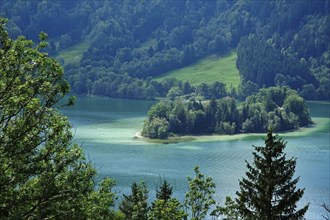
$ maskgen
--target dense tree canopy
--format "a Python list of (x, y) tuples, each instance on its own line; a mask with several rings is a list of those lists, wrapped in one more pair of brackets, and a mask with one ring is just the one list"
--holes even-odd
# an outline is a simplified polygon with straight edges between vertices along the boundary
[(90, 219), (101, 215), (105, 219), (113, 219), (115, 215), (113, 209), (115, 197), (111, 190), (114, 184), (110, 179), (104, 180), (100, 185), (99, 190), (95, 189), (94, 179), (95, 171), (85, 159), (81, 148), (72, 142), (73, 136), (67, 118), (59, 113), (55, 107), (58, 102), (69, 90), (69, 85), (63, 78), (63, 69), (56, 61), (41, 51), (47, 44), (46, 40), (47, 36), (44, 32), (40, 34), (40, 42), (34, 49), (33, 42), (20, 37), (16, 40), (10, 39), (5, 29), (6, 20), (0, 17), (0, 171), (0, 215), (2, 219), (38, 219), (51, 218)]
[(265, 89), (261, 89), (257, 94), (247, 97), (246, 101), (238, 105), (233, 97), (226, 97), (217, 100), (213, 99), (208, 102), (202, 102), (198, 100), (189, 101), (185, 101), (178, 99), (174, 101), (160, 102), (156, 104), (149, 110), (147, 119), (145, 122), (142, 134), (147, 137), (152, 138), (166, 138), (172, 134), (177, 134), (181, 135), (190, 134), (211, 134), (215, 133), (222, 134), (233, 134), (242, 132), (246, 133), (255, 132), (265, 132), (270, 129), (274, 131), (283, 131), (293, 129), (310, 124), (311, 120), (308, 110), (304, 101), (297, 93), (297, 92), (286, 87), (273, 87)]
[[(148, 113), (148, 118), (145, 123), (142, 134), (150, 138), (167, 138), (170, 133), (178, 134), (182, 135), (187, 134), (200, 134), (215, 133), (224, 134), (226, 133), (233, 134), (238, 132), (236, 125), (239, 119), (239, 114), (234, 98), (227, 97), (216, 101), (217, 100), (212, 99), (209, 104), (203, 103), (199, 100), (187, 101), (187, 102), (179, 99), (172, 102), (160, 102), (152, 107)], [(162, 126), (163, 133), (155, 132)]]
[(318, 85), (315, 78), (311, 73), (307, 65), (305, 59), (297, 60), (288, 54), (284, 54), (280, 51), (272, 46), (270, 43), (266, 42), (254, 35), (249, 35), (248, 37), (244, 37), (240, 42), (237, 49), (238, 53), (237, 65), (244, 82), (250, 81), (255, 83), (260, 86), (264, 85), (268, 87), (276, 85), (288, 85), (292, 88), (297, 89), (302, 89), (302, 86), (308, 83), (317, 87)]
[[(86, 93), (126, 98), (150, 98), (145, 92), (152, 93), (154, 88), (149, 86), (147, 78), (154, 77), (171, 70), (188, 65), (210, 54), (220, 54), (238, 47), (238, 58), (237, 63), (242, 79), (242, 88), (247, 88), (244, 84), (250, 81), (260, 87), (278, 85), (287, 85), (301, 93), (307, 99), (329, 99), (329, 68), (329, 16), (328, 12), (329, 0), (301, 1), (285, 1), (281, 0), (261, 1), (228, 1), (224, 0), (208, 1), (196, 0), (168, 1), (133, 1), (129, 0), (119, 1), (68, 1), (64, 0), (48, 1), (18, 1), (2, 0), (0, 7), (0, 15), (10, 18), (10, 34), (16, 36), (23, 34), (35, 40), (40, 31), (46, 31), (52, 37), (47, 51), (51, 54), (56, 54), (73, 45), (82, 45), (87, 48), (78, 64), (63, 60), (66, 71), (65, 75), (75, 93)], [(159, 96), (167, 96), (162, 94), (156, 89)]]

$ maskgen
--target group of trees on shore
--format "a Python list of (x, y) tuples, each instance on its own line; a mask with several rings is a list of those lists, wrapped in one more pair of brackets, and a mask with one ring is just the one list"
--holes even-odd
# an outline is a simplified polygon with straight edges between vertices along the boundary
[(246, 101), (238, 104), (234, 98), (230, 97), (226, 97), (219, 99), (213, 99), (208, 102), (202, 102), (199, 100), (186, 101), (179, 99), (172, 101), (162, 101), (156, 104), (149, 110), (147, 119), (146, 119), (142, 133), (145, 137), (162, 139), (168, 137), (172, 134), (186, 135), (187, 134), (221, 134), (250, 133), (262, 133), (268, 130), (279, 131), (291, 130), (312, 123), (307, 107), (303, 99), (298, 95), (296, 91), (292, 90), (287, 87), (271, 87), (266, 89), (262, 89), (256, 94), (248, 97)]
[[(95, 94), (113, 97), (148, 99), (150, 95), (136, 95), (135, 90), (140, 92), (148, 88), (148, 77), (154, 77), (164, 73), (190, 64), (211, 54), (222, 54), (237, 48), (238, 59), (237, 64), (242, 80), (242, 87), (247, 88), (253, 83), (260, 89), (264, 86), (285, 85), (297, 90), (305, 99), (330, 99), (329, 79), (330, 67), (328, 14), (329, 0), (301, 1), (285, 1), (281, 0), (263, 1), (229, 1), (225, 0), (207, 1), (198, 0), (194, 1), (185, 0), (179, 1), (133, 1), (128, 0), (120, 1), (68, 1), (64, 0), (48, 1), (18, 1), (2, 0), (0, 7), (0, 15), (10, 18), (10, 35), (15, 36), (22, 34), (37, 40), (38, 33), (45, 30), (51, 37), (49, 47), (45, 48), (49, 54), (54, 55), (75, 44), (85, 44), (88, 49), (84, 53), (79, 63), (64, 63), (66, 77), (75, 93), (84, 94)], [(112, 82), (116, 81), (118, 88), (113, 88)], [(122, 91), (129, 84), (128, 92)]]

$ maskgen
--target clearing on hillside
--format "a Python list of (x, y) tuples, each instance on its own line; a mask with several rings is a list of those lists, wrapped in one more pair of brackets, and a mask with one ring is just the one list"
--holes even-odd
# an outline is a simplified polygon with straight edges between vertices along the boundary
[(225, 83), (228, 87), (232, 84), (236, 89), (240, 82), (240, 78), (238, 69), (236, 67), (236, 62), (237, 56), (236, 52), (233, 51), (228, 54), (221, 57), (217, 55), (212, 55), (205, 58), (189, 66), (175, 70), (165, 73), (160, 76), (155, 78), (156, 80), (160, 81), (164, 79), (173, 77), (183, 81), (188, 81), (194, 85), (202, 83), (211, 83), (217, 81)]
[(56, 59), (59, 60), (63, 59), (66, 65), (67, 64), (79, 64), (82, 58), (84, 52), (88, 50), (89, 44), (85, 42), (81, 42), (81, 43), (76, 44), (67, 48), (62, 50), (57, 54)]

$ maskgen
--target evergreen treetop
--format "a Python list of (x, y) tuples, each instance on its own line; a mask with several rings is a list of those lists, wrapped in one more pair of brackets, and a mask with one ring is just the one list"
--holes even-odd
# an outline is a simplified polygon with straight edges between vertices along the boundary
[(287, 144), (281, 139), (279, 139), (270, 132), (268, 132), (264, 147), (255, 147), (255, 152), (253, 152), (254, 160), (253, 164), (247, 163), (248, 172), (246, 172), (246, 177), (239, 182), (240, 190), (237, 194), (238, 198), (236, 200), (239, 206), (238, 209), (242, 217), (249, 219), (263, 219), (267, 220), (286, 219), (303, 219), (309, 205), (307, 205), (300, 209), (297, 209), (297, 203), (302, 197), (304, 193), (304, 189), (296, 189), (296, 185), (299, 179), (293, 177), (295, 172), (296, 160), (295, 158), (286, 159), (286, 155), (283, 151)]
[(172, 194), (172, 190), (173, 188), (165, 179), (162, 185), (161, 185), (159, 190), (156, 191), (156, 197), (157, 199), (166, 201), (170, 199)]

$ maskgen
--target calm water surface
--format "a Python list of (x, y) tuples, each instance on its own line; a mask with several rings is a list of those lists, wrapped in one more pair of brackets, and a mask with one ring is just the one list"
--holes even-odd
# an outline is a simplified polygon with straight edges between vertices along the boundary
[[(197, 164), (205, 175), (213, 177), (217, 187), (216, 199), (222, 204), (226, 195), (235, 196), (235, 192), (239, 189), (238, 180), (242, 178), (247, 169), (244, 160), (251, 161), (253, 149), (252, 145), (263, 145), (263, 139), (265, 135), (241, 135), (218, 137), (220, 136), (199, 137), (196, 141), (176, 144), (170, 144), (164, 145), (147, 143), (140, 139), (134, 139), (135, 134), (142, 129), (143, 121), (148, 110), (154, 102), (127, 100), (110, 99), (98, 97), (78, 97), (76, 105), (62, 111), (68, 117), (74, 128), (76, 141), (84, 148), (86, 156), (96, 168), (98, 173), (98, 179), (108, 176), (116, 180), (117, 185), (116, 190), (118, 195), (129, 192), (132, 181), (138, 182), (143, 180), (147, 183), (151, 198), (155, 197), (155, 190), (161, 179), (165, 178), (173, 185), (174, 195), (182, 201), (187, 189), (187, 176), (193, 176), (193, 169)], [(278, 135), (288, 141), (286, 151), (288, 157), (297, 157), (296, 175), (301, 177), (297, 187), (305, 187), (305, 193), (299, 207), (310, 202), (310, 206), (306, 219), (322, 219), (322, 214), (326, 214), (319, 205), (323, 203), (330, 204), (330, 146), (329, 142), (330, 116), (328, 102), (309, 102), (312, 118), (317, 125), (297, 131)]]

